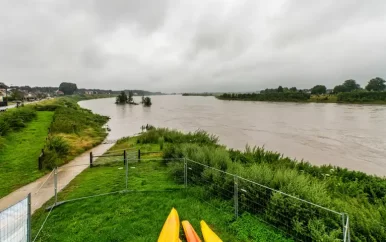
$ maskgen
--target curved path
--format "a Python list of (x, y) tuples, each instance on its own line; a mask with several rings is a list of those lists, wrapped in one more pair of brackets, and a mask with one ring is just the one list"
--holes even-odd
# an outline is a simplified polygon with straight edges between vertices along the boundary
[[(31, 212), (33, 213), (38, 209), (46, 202), (54, 196), (54, 180), (52, 172), (31, 183), (22, 187), (6, 196), (0, 199), (0, 212), (7, 208), (15, 204), (19, 201), (23, 199), (31, 192)], [(68, 163), (58, 168), (58, 181), (60, 181), (58, 184), (58, 191), (62, 190), (68, 183), (84, 170), (89, 167), (89, 153), (93, 151), (93, 154), (102, 154), (112, 147), (115, 144), (102, 144), (97, 146), (92, 149), (85, 152)]]

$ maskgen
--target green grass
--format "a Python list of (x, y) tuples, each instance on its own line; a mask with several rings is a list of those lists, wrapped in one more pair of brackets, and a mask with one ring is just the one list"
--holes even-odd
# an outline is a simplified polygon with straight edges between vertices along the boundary
[(29, 123), (28, 123), (26, 127), (18, 131), (9, 132), (6, 136), (3, 137), (3, 143), (0, 149), (0, 198), (6, 195), (16, 189), (35, 180), (45, 174), (44, 172), (38, 170), (38, 160), (41, 150), (44, 146), (53, 115), (53, 112), (44, 111), (37, 113), (37, 118)]
[[(66, 203), (54, 209), (37, 241), (156, 241), (166, 218), (172, 207), (176, 207), (181, 220), (189, 220), (198, 233), (202, 238), (199, 223), (201, 219), (205, 220), (214, 231), (225, 241), (290, 241), (276, 231), (262, 223), (254, 217), (247, 214), (235, 221), (233, 216), (232, 205), (228, 202), (216, 200), (204, 200), (201, 196), (203, 188), (195, 188), (183, 189), (182, 180), (174, 178), (171, 174), (172, 167), (167, 166), (160, 161), (143, 161), (139, 163), (129, 163), (129, 175), (128, 188), (131, 192), (95, 197)], [(122, 162), (110, 162), (110, 165), (102, 165), (86, 170), (74, 179), (59, 195), (59, 201), (121, 190), (125, 188), (125, 173)], [(47, 213), (44, 208), (39, 210), (33, 215), (32, 228), (35, 236)], [(129, 142), (125, 144), (118, 144), (113, 150), (127, 146), (132, 148), (135, 142)], [(184, 239), (182, 227), (180, 237)], [(145, 155), (144, 160), (150, 157)], [(46, 204), (52, 204), (51, 200)], [(157, 148), (151, 147), (152, 151)]]

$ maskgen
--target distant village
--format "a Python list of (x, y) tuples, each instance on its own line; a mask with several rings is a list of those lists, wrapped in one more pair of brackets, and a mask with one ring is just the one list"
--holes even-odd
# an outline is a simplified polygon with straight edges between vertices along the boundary
[[(60, 91), (57, 87), (40, 87), (18, 86), (7, 86), (0, 82), (0, 106), (6, 106), (10, 103), (25, 102), (30, 102), (48, 98), (59, 96), (63, 96), (64, 92)], [(76, 94), (94, 95), (98, 94), (108, 94), (113, 91), (100, 90), (79, 89), (73, 93)]]

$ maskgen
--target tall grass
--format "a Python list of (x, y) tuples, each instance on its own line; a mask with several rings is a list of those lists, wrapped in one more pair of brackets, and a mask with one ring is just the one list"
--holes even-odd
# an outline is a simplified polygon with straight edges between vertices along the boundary
[[(266, 186), (331, 209), (349, 214), (350, 220), (351, 234), (354, 241), (386, 241), (386, 179), (373, 176), (361, 172), (349, 171), (343, 168), (328, 166), (314, 166), (307, 162), (292, 160), (283, 156), (279, 153), (267, 151), (263, 148), (256, 147), (252, 148), (247, 146), (245, 151), (229, 150), (218, 145), (208, 145), (198, 142), (182, 142), (189, 139), (179, 136), (178, 137), (179, 142), (169, 142), (165, 144), (164, 153), (165, 163), (169, 163), (167, 159), (185, 157), (206, 165), (232, 173)], [(276, 221), (279, 216), (290, 219), (285, 223), (296, 232), (311, 235), (313, 239), (320, 241), (334, 241), (342, 237), (342, 231), (328, 228), (341, 228), (341, 221), (328, 212), (318, 211), (317, 216), (304, 203), (300, 203), (289, 197), (254, 186), (244, 184), (247, 196), (241, 197), (241, 201), (255, 201), (262, 198), (259, 210), (246, 203), (240, 208), (251, 213), (256, 213), (265, 220), (278, 227), (282, 226), (282, 221)], [(190, 181), (205, 186), (208, 191), (224, 199), (233, 199), (230, 194), (222, 191), (232, 190), (233, 180), (203, 166), (195, 164), (189, 164), (194, 172), (190, 171)], [(182, 175), (183, 167), (175, 165), (174, 174)], [(164, 136), (168, 136), (167, 131), (163, 130), (159, 132)], [(157, 136), (157, 129), (151, 136)], [(169, 131), (175, 135), (177, 131)]]

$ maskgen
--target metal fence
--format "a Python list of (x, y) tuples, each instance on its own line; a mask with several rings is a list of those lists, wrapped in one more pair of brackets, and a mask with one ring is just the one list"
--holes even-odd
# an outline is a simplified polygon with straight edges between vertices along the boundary
[(0, 212), (0, 242), (30, 242), (31, 240), (30, 228), (31, 222), (31, 194), (28, 194), (28, 196), (22, 200), (8, 208)]
[[(345, 213), (338, 212), (271, 188), (258, 183), (201, 163), (188, 159), (138, 159), (137, 150), (125, 151), (121, 150), (107, 153), (103, 155), (92, 155), (92, 166), (88, 163), (68, 167), (64, 169), (59, 168), (54, 170), (51, 184), (54, 198), (53, 206), (48, 208), (49, 212), (39, 231), (38, 236), (53, 208), (65, 203), (94, 197), (120, 193), (162, 191), (172, 191), (176, 189), (187, 189), (188, 196), (195, 196), (205, 202), (209, 202), (213, 199), (224, 201), (229, 205), (220, 208), (223, 212), (232, 213), (236, 219), (246, 213), (252, 214), (259, 220), (273, 227), (297, 241), (311, 241), (324, 240), (320, 236), (326, 236), (330, 238), (339, 238), (342, 242), (350, 241), (349, 218)], [(82, 183), (82, 179), (90, 179), (88, 177), (102, 176), (107, 173), (114, 173), (114, 180), (107, 179), (102, 183)], [(72, 180), (76, 176), (82, 172), (87, 173), (93, 173), (93, 176), (85, 176)], [(73, 187), (70, 192), (66, 191), (61, 192), (67, 185), (72, 183)], [(163, 166), (149, 165), (152, 161), (162, 162)]]
[(202, 197), (206, 201), (220, 198), (231, 203), (233, 208), (234, 215), (236, 219), (244, 213), (254, 214), (261, 221), (279, 230), (288, 236), (298, 241), (314, 241), (323, 240), (322, 236), (333, 238), (339, 238), (343, 241), (350, 241), (349, 224), (349, 218), (347, 214), (335, 211), (302, 199), (297, 197), (271, 188), (253, 181), (223, 171), (189, 159), (184, 160), (184, 183), (187, 188), (194, 187), (204, 187)]

